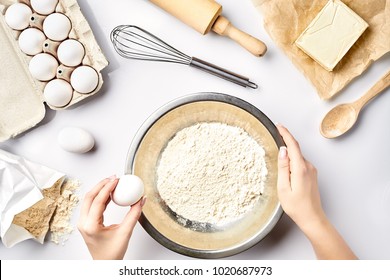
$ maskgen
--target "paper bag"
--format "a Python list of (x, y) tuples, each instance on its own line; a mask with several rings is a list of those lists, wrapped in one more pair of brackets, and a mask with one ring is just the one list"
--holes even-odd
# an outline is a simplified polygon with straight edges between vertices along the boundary
[(29, 161), (19, 156), (14, 155), (3, 150), (0, 150), (0, 236), (5, 247), (11, 247), (24, 240), (33, 238), (42, 244), (48, 229), (42, 232), (41, 236), (35, 236), (24, 228), (13, 223), (14, 217), (25, 210), (39, 202), (43, 203), (41, 208), (47, 211), (46, 218), (50, 220), (50, 216), (54, 213), (55, 207), (49, 207), (48, 202), (50, 205), (50, 200), (43, 200), (44, 197), (43, 192), (48, 190), (54, 186), (60, 187), (65, 175), (49, 168)]

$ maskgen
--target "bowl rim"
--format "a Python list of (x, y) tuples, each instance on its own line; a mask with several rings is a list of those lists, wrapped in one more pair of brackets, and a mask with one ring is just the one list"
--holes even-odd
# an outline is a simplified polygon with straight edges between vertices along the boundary
[[(181, 106), (191, 103), (207, 101), (223, 102), (240, 108), (248, 112), (261, 122), (267, 129), (279, 148), (285, 144), (276, 127), (272, 121), (259, 109), (252, 104), (237, 97), (223, 93), (213, 92), (198, 92), (179, 97), (171, 101), (160, 107), (149, 116), (140, 127), (133, 138), (128, 150), (125, 167), (125, 174), (132, 174), (134, 170), (134, 161), (139, 147), (148, 130), (163, 116), (173, 110)], [(278, 222), (282, 216), (284, 212), (279, 202), (273, 217), (265, 226), (263, 231), (253, 237), (244, 244), (239, 244), (236, 246), (218, 250), (202, 250), (189, 248), (175, 243), (163, 235), (157, 230), (153, 226), (148, 220), (142, 212), (139, 221), (141, 225), (148, 234), (159, 243), (170, 250), (183, 255), (196, 258), (213, 259), (222, 258), (232, 256), (242, 252), (252, 247), (258, 243), (268, 235)]]

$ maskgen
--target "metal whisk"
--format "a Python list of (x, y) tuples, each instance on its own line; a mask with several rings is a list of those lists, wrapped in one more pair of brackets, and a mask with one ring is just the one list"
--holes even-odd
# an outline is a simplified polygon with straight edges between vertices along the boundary
[(255, 89), (259, 87), (247, 78), (197, 58), (189, 56), (176, 49), (149, 32), (139, 27), (132, 25), (122, 25), (115, 27), (111, 33), (111, 40), (116, 51), (120, 55), (125, 58), (141, 60), (176, 63), (187, 65), (194, 67), (224, 79), (244, 87), (249, 87)]

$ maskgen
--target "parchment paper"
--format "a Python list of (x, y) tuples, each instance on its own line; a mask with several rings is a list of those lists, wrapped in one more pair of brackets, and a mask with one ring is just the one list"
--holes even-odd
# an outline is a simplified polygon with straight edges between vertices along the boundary
[(294, 42), (319, 12), (324, 7), (328, 0), (252, 0), (255, 6), (262, 15), (264, 22), (264, 27), (274, 41), (286, 54), (294, 64), (306, 77), (315, 87), (321, 99), (328, 99), (335, 95), (339, 92), (355, 78), (368, 68), (371, 63), (377, 60), (385, 54), (390, 51), (390, 0), (343, 0), (344, 3), (353, 10), (369, 24), (368, 28), (335, 68), (332, 72), (328, 72), (297, 47)]

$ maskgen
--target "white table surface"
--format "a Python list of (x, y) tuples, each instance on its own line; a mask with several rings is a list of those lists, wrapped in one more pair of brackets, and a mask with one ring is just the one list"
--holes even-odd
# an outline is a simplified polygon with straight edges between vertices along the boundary
[[(238, 27), (263, 40), (268, 45), (268, 53), (262, 58), (256, 58), (228, 39), (212, 34), (203, 36), (162, 11), (147, 1), (123, 0), (110, 1), (96, 0), (80, 0), (79, 3), (110, 63), (104, 71), (104, 86), (101, 92), (72, 109), (56, 112), (48, 110), (45, 119), (40, 125), (18, 137), (0, 144), (0, 148), (25, 157), (30, 160), (66, 173), (69, 177), (78, 179), (83, 183), (79, 192), (80, 197), (103, 178), (115, 174), (122, 175), (129, 145), (138, 128), (156, 109), (175, 98), (196, 92), (213, 91), (234, 95), (252, 103), (266, 114), (272, 121), (285, 124), (300, 142), (305, 157), (315, 165), (319, 172), (319, 183), (323, 206), (328, 216), (358, 256), (363, 259), (390, 259), (390, 130), (387, 122), (390, 118), (390, 90), (374, 100), (363, 110), (356, 126), (351, 132), (341, 138), (331, 140), (323, 138), (319, 132), (319, 125), (324, 114), (337, 104), (356, 100), (390, 69), (390, 56), (386, 55), (336, 97), (329, 101), (321, 101), (314, 88), (275, 45), (263, 28), (261, 16), (253, 6), (250, 0), (238, 1), (219, 0), (224, 8), (224, 15)], [(119, 24), (133, 24), (138, 25), (154, 33), (182, 51), (247, 76), (260, 85), (260, 90), (246, 89), (188, 67), (180, 65), (124, 60), (114, 52), (109, 39), (110, 31)], [(309, 242), (288, 216), (284, 215), (272, 232), (257, 245), (230, 259), (315, 259), (314, 254)], [(42, 245), (31, 240), (25, 241), (8, 250), (0, 243), (0, 259), (91, 259), (80, 233), (76, 229), (63, 246), (48, 242)], [(189, 259), (163, 247), (148, 235), (138, 223), (131, 239), (125, 259)], [(65, 152), (57, 144), (57, 134), (64, 126), (78, 126), (89, 130), (96, 139), (96, 149), (92, 152), (80, 155)], [(111, 204), (106, 213), (106, 223), (120, 222), (126, 210)], [(79, 206), (74, 213), (71, 223), (76, 224), (79, 213)]]

